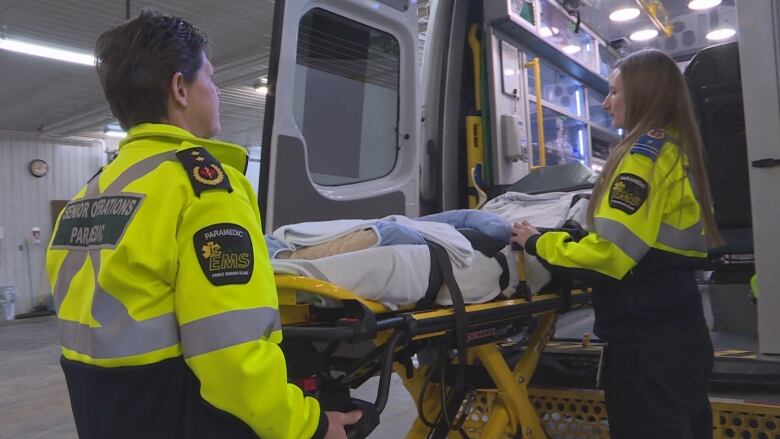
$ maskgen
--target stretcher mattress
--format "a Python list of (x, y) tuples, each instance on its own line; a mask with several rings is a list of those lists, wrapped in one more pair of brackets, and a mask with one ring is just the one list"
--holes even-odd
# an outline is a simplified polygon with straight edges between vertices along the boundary
[[(429, 287), (431, 267), (430, 249), (423, 245), (395, 245), (393, 246), (375, 247), (312, 260), (276, 259), (271, 261), (275, 273), (300, 275), (330, 282), (352, 291), (366, 299), (379, 302), (392, 309), (401, 306), (412, 305), (422, 299)], [(453, 264), (453, 273), (466, 303), (482, 303), (493, 299), (502, 293), (509, 296), (518, 282), (517, 261), (512, 251), (507, 247), (500, 252), (506, 257), (509, 280), (507, 287), (502, 290), (499, 283), (503, 270), (497, 259), (475, 251), (468, 265)], [(452, 302), (447, 287), (441, 286), (435, 302), (443, 306), (451, 306)]]
[[(431, 281), (431, 252), (427, 245), (384, 245), (376, 220), (336, 220), (283, 226), (273, 233), (273, 239), (289, 251), (340, 239), (356, 231), (371, 231), (378, 236), (368, 248), (312, 259), (271, 259), (275, 273), (298, 275), (327, 281), (353, 292), (366, 299), (378, 302), (392, 309), (415, 304), (425, 296)], [(412, 228), (427, 240), (439, 245), (445, 249), (452, 265), (454, 276), (466, 303), (482, 303), (493, 299), (502, 293), (510, 297), (519, 283), (517, 255), (507, 246), (500, 252), (506, 257), (506, 273), (497, 259), (473, 249), (467, 239), (449, 223), (413, 220), (394, 215), (381, 219)], [(510, 223), (526, 220), (538, 227), (557, 228), (570, 218), (584, 224), (587, 201), (576, 196), (590, 191), (548, 193), (536, 195), (508, 192), (487, 203), (480, 213), (486, 223), (491, 216)], [(551, 275), (534, 256), (523, 255), (526, 284), (532, 293), (537, 293), (551, 281)], [(442, 286), (436, 298), (436, 303), (443, 306), (452, 306), (452, 300), (446, 286)], [(510, 281), (502, 288), (499, 282), (503, 273)], [(272, 258), (280, 253), (278, 248), (270, 250)]]

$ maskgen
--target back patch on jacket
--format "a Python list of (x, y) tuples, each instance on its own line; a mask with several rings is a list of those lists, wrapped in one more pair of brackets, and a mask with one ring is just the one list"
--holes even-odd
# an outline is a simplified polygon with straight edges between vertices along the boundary
[(63, 210), (56, 233), (52, 241), (52, 248), (64, 248), (82, 250), (102, 248), (114, 248), (122, 238), (133, 217), (139, 208), (143, 199), (143, 195), (127, 194), (112, 196), (105, 196), (94, 198), (74, 200), (68, 203)]
[(196, 256), (206, 277), (213, 285), (244, 284), (248, 283), (252, 275), (254, 263), (253, 251), (251, 238), (247, 230), (237, 224), (227, 223), (221, 223), (206, 227), (196, 232), (193, 239)]

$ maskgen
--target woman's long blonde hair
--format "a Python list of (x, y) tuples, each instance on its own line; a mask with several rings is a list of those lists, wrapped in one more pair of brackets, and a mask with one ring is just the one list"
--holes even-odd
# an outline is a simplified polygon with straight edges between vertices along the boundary
[(600, 177), (593, 190), (587, 214), (589, 226), (593, 229), (595, 211), (603, 197), (613, 177), (618, 165), (640, 136), (651, 130), (668, 127), (677, 131), (680, 137), (678, 147), (688, 160), (689, 170), (693, 180), (692, 184), (701, 207), (705, 232), (709, 246), (714, 247), (721, 243), (711, 206), (712, 201), (703, 154), (703, 147), (698, 125), (694, 116), (687, 85), (673, 58), (658, 50), (648, 49), (636, 52), (620, 60), (615, 66), (622, 80), (625, 106), (625, 129), (627, 133), (611, 153)]

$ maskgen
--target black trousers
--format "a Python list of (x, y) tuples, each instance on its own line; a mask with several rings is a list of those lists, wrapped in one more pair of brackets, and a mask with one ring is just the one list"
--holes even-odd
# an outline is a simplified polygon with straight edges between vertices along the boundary
[(604, 369), (604, 384), (611, 439), (711, 439), (713, 435), (713, 422), (708, 396), (708, 387), (713, 365), (713, 348), (707, 327), (699, 327), (651, 339), (610, 343), (607, 348)]

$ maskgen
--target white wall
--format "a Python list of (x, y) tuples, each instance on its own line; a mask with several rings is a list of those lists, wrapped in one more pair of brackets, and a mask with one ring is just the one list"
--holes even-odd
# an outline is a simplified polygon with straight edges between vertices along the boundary
[[(105, 162), (104, 146), (99, 142), (82, 142), (60, 141), (43, 138), (32, 134), (0, 131), (0, 225), (3, 229), (3, 238), (0, 244), (0, 286), (12, 285), (17, 289), (16, 313), (26, 312), (31, 306), (30, 291), (34, 293), (34, 303), (38, 303), (39, 290), (45, 291), (40, 282), (44, 268), (45, 249), (51, 234), (51, 201), (57, 199), (70, 199)], [(49, 173), (40, 179), (32, 176), (28, 170), (29, 162), (35, 159), (45, 160), (49, 166)], [(33, 245), (30, 232), (33, 226), (41, 227), (41, 245)]]

